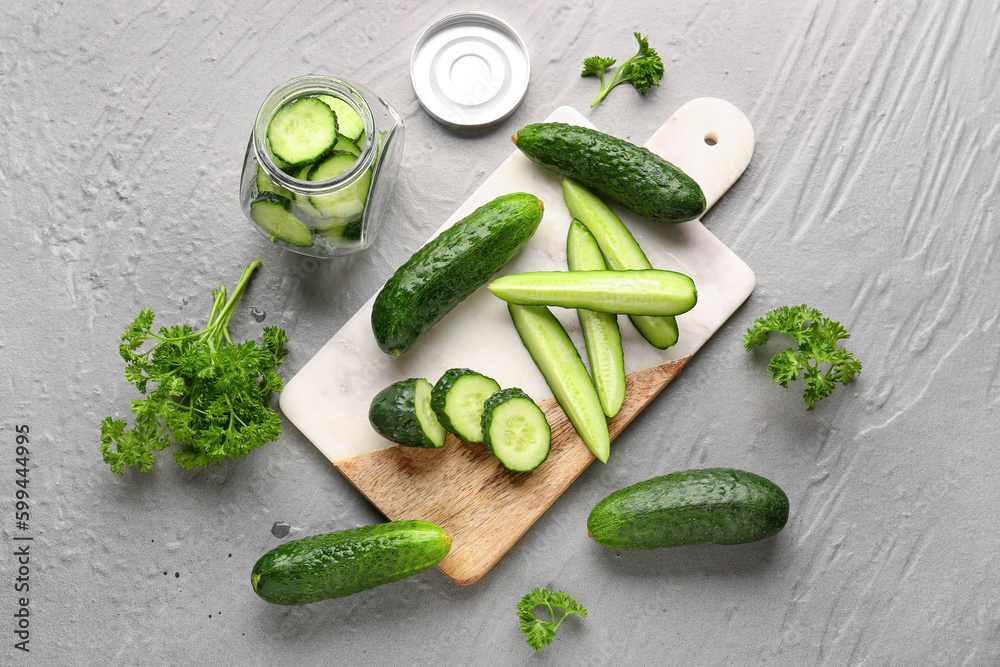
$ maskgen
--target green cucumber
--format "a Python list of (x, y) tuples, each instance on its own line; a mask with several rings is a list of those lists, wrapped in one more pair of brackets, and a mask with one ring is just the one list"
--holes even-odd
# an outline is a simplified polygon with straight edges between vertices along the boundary
[(499, 298), (518, 305), (541, 305), (592, 310), (605, 313), (657, 316), (676, 315), (689, 311), (698, 300), (695, 286), (690, 277), (674, 271), (647, 269), (630, 271), (605, 270), (583, 271), (536, 271), (505, 275), (491, 282), (488, 288)]
[[(617, 315), (578, 308), (578, 315), (589, 361), (591, 375), (605, 414), (612, 418), (620, 409), (625, 398), (626, 379), (622, 341)], [(599, 246), (593, 236), (579, 220), (572, 220), (567, 237), (567, 260), (569, 270), (602, 270), (607, 267)]]
[(315, 97), (301, 97), (286, 103), (272, 116), (267, 129), (267, 141), (273, 155), (290, 166), (297, 166), (317, 161), (333, 148), (338, 138), (338, 128), (337, 117), (327, 104)]
[(530, 239), (542, 218), (543, 206), (537, 196), (526, 193), (512, 193), (497, 197), (443, 231), (414, 253), (390, 278), (374, 299), (371, 318), (373, 332), (380, 349), (389, 354), (400, 355), (410, 349), (442, 318), (468, 296), (491, 279)]
[[(631, 233), (616, 214), (594, 194), (579, 184), (566, 178), (562, 184), (564, 198), (571, 215), (582, 222), (595, 237), (609, 268), (617, 270), (639, 270), (653, 268), (645, 254)], [(656, 348), (665, 349), (676, 344), (680, 333), (674, 316), (660, 317), (630, 316), (630, 320), (643, 337)]]
[(431, 406), (443, 427), (456, 436), (468, 442), (483, 442), (482, 422), (483, 407), (487, 399), (501, 388), (499, 384), (491, 378), (466, 368), (453, 368), (445, 372), (434, 385), (431, 398)]
[(700, 186), (688, 175), (671, 163), (645, 148), (637, 146), (625, 140), (588, 128), (562, 123), (539, 123), (520, 128), (512, 138), (518, 149), (531, 160), (562, 175), (573, 179), (635, 212), (654, 221), (676, 223), (695, 219), (705, 211), (706, 201)]
[(508, 303), (508, 309), (521, 340), (581, 439), (598, 460), (606, 462), (610, 453), (610, 438), (606, 417), (596, 390), (579, 353), (560, 322), (546, 306), (520, 306)]
[(534, 470), (546, 460), (551, 449), (551, 430), (543, 410), (520, 388), (509, 388), (496, 391), (486, 401), (483, 408), (481, 422), (484, 443), (506, 469), (516, 472), (526, 472)]
[(430, 522), (415, 520), (401, 520), (359, 527), (331, 533), (307, 537), (285, 543), (265, 553), (255, 564), (251, 573), (251, 585), (256, 594), (267, 602), (280, 605), (301, 605), (326, 599), (342, 597), (415, 575), (437, 564), (449, 554), (452, 537), (440, 527)]
[(300, 221), (294, 214), (292, 210), (292, 202), (286, 197), (270, 191), (259, 192), (255, 199), (250, 203), (250, 216), (259, 227), (268, 233), (273, 240), (280, 240), (295, 246), (304, 247), (312, 245), (312, 230)]
[(786, 525), (789, 513), (789, 502), (785, 493), (773, 482), (756, 474), (728, 468), (709, 468), (680, 471), (641, 482), (617, 491), (600, 501), (591, 511), (587, 523), (589, 534), (599, 543), (612, 549), (638, 549), (697, 544), (736, 544), (760, 540), (774, 535)]
[(375, 431), (392, 442), (403, 446), (427, 448), (439, 448), (444, 446), (447, 432), (439, 422), (431, 406), (432, 385), (425, 378), (409, 378), (395, 382), (382, 390), (373, 398), (369, 410), (369, 420)]

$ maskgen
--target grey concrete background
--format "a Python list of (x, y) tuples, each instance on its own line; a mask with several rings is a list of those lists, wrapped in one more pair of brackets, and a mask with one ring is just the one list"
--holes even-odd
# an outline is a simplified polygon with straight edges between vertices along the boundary
[[(1000, 663), (1000, 561), (997, 556), (998, 308), (998, 149), (1000, 145), (1000, 4), (994, 0), (903, 2), (456, 2), (68, 2), (9, 0), (0, 6), (0, 196), (2, 203), (0, 358), (0, 663), (5, 665), (374, 664), (994, 665)], [(279, 441), (231, 464), (189, 474), (164, 457), (149, 474), (112, 475), (99, 457), (99, 420), (126, 414), (133, 393), (123, 377), (117, 337), (142, 307), (154, 308), (161, 323), (203, 323), (214, 287), (234, 282), (241, 266), (259, 256), (264, 261), (231, 327), (234, 336), (256, 338), (267, 323), (284, 326), (292, 338), (283, 376), (293, 374), (509, 153), (511, 132), (562, 105), (576, 106), (602, 129), (642, 143), (681, 103), (705, 95), (726, 98), (748, 113), (758, 135), (755, 157), (744, 177), (704, 219), (709, 228), (757, 272), (757, 290), (677, 379), (616, 442), (613, 466), (592, 466), (486, 577), (470, 587), (455, 586), (437, 571), (342, 599), (294, 608), (271, 607), (253, 595), (248, 572), (260, 554), (288, 539), (382, 520), (379, 515), (290, 424)], [(333, 73), (365, 82), (396, 106), (406, 122), (406, 149), (389, 221), (373, 249), (343, 260), (319, 262), (276, 249), (251, 229), (237, 205), (239, 168), (257, 107), (274, 84), (304, 73)], [(763, 474), (783, 486), (793, 503), (789, 526), (773, 539), (749, 545), (616, 553), (587, 539), (584, 517), (606, 493), (654, 474), (707, 465), (734, 466)], [(407, 69), (412, 44), (433, 19), (471, 8), (509, 19), (527, 41), (534, 65), (527, 99), (512, 119), (474, 136), (458, 136), (429, 119), (414, 99)], [(787, 391), (767, 380), (765, 355), (745, 353), (739, 338), (756, 316), (776, 306), (807, 302), (845, 324), (853, 335), (846, 345), (865, 362), (861, 378), (807, 412), (797, 384)], [(663, 83), (643, 97), (623, 87), (590, 111), (598, 83), (578, 75), (584, 56), (631, 56), (634, 29), (646, 33), (667, 64)], [(520, 636), (512, 607), (534, 585), (564, 589), (590, 608), (588, 619), (567, 621), (553, 645), (534, 656)], [(15, 427), (30, 427), (30, 594), (17, 593), (15, 506)], [(14, 648), (20, 596), (30, 597), (30, 654)], [(271, 534), (275, 521), (292, 526), (286, 539)], [(250, 317), (250, 307), (268, 313), (262, 324)]]

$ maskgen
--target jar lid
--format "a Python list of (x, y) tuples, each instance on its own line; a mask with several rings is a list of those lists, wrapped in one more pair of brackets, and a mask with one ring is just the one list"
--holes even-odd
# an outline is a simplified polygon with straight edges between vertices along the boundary
[(525, 97), (530, 73), (529, 56), (524, 42), (512, 27), (497, 17), (479, 12), (464, 12), (447, 16), (431, 25), (418, 40), (411, 57), (411, 79), (416, 96), (428, 114), (444, 125), (454, 128), (480, 127), (503, 120), (516, 110)]

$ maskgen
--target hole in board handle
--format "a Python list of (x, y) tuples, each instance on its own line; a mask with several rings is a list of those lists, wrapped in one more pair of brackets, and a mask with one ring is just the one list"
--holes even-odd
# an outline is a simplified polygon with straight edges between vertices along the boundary
[(719, 137), (715, 132), (708, 132), (704, 137), (704, 142), (709, 146), (714, 146), (718, 143)]

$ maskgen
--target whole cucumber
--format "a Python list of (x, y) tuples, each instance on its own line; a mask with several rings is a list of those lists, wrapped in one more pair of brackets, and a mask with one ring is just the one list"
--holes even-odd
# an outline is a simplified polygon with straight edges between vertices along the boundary
[(735, 544), (760, 540), (778, 533), (786, 524), (789, 513), (788, 497), (776, 484), (756, 474), (729, 468), (708, 468), (679, 471), (641, 482), (612, 493), (597, 504), (588, 517), (587, 526), (591, 537), (604, 546), (616, 549), (638, 549), (699, 544)]
[(563, 123), (538, 123), (528, 125), (517, 131), (512, 138), (515, 145), (529, 159), (564, 176), (571, 178), (642, 216), (658, 222), (677, 223), (696, 219), (706, 210), (706, 200), (699, 184), (676, 166), (645, 148), (624, 140), (589, 128)]
[(488, 281), (521, 250), (537, 229), (543, 215), (543, 205), (537, 196), (526, 193), (511, 193), (497, 197), (443, 231), (418, 250), (390, 278), (374, 299), (371, 320), (373, 332), (381, 351), (400, 356), (411, 348), (442, 318), (463, 300)]
[(285, 543), (267, 552), (254, 565), (251, 575), (251, 583), (254, 590), (263, 600), (280, 605), (300, 605), (330, 598), (341, 597), (415, 575), (440, 562), (449, 553), (452, 541), (451, 536), (434, 523), (416, 520), (388, 522), (303, 538)]

